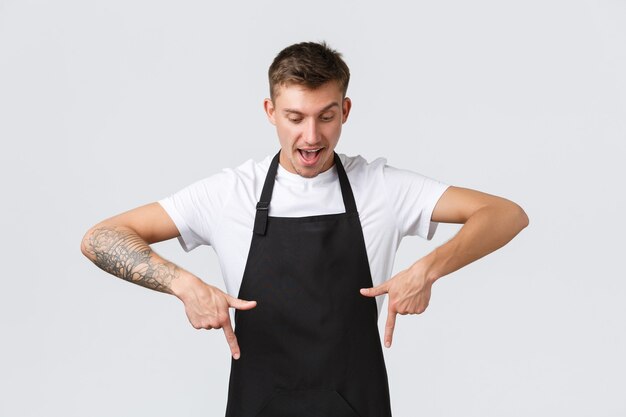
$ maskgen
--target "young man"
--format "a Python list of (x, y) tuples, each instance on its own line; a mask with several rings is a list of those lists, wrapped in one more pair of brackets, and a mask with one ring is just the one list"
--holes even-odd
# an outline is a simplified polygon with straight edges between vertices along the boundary
[[(528, 225), (528, 217), (515, 202), (481, 192), (447, 185), (416, 173), (387, 166), (383, 158), (370, 162), (334, 152), (352, 105), (346, 94), (350, 73), (340, 54), (321, 43), (299, 43), (281, 50), (269, 69), (270, 97), (263, 102), (269, 120), (276, 127), (281, 152), (260, 162), (250, 161), (195, 183), (169, 197), (99, 222), (86, 233), (81, 246), (83, 253), (103, 270), (140, 285), (177, 296), (183, 303), (190, 322), (197, 329), (223, 329), (232, 354), (227, 417), (282, 416), (391, 416), (388, 386), (377, 322), (384, 293), (389, 295), (384, 344), (390, 347), (397, 314), (419, 314), (427, 308), (433, 282), (503, 246)], [(186, 252), (203, 243), (214, 247), (226, 282), (226, 293), (154, 253), (148, 244), (177, 237)], [(431, 240), (439, 222), (464, 224), (455, 237), (415, 262), (411, 267), (390, 278), (395, 253), (403, 235), (418, 235)], [(235, 332), (230, 321), (229, 308), (235, 308)]]

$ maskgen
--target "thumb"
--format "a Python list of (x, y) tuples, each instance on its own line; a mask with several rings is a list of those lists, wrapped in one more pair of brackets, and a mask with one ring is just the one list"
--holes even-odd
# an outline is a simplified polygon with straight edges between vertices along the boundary
[(256, 307), (256, 301), (249, 301), (236, 298), (229, 296), (228, 299), (229, 306), (240, 310), (248, 310), (253, 308)]
[(384, 294), (388, 292), (388, 287), (387, 283), (384, 283), (380, 285), (375, 287), (369, 288), (362, 288), (360, 289), (360, 293), (365, 296), (372, 297), (373, 297)]

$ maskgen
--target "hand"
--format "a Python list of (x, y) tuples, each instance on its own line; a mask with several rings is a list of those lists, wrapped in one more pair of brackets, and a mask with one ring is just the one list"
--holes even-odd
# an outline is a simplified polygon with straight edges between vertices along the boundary
[(410, 268), (400, 272), (379, 286), (370, 288), (364, 288), (360, 290), (361, 294), (365, 296), (372, 297), (388, 293), (389, 297), (388, 304), (388, 312), (385, 330), (384, 343), (387, 348), (391, 346), (396, 319), (396, 315), (417, 314), (424, 312), (429, 303), (433, 283), (427, 280), (425, 272), (417, 262)]
[(207, 284), (199, 279), (192, 289), (183, 300), (187, 317), (194, 328), (199, 329), (217, 329), (222, 328), (234, 359), (239, 359), (240, 355), (240, 351), (236, 336), (233, 330), (230, 319), (229, 308), (234, 308), (242, 310), (248, 310), (256, 307), (256, 301), (248, 301), (235, 298), (215, 287)]

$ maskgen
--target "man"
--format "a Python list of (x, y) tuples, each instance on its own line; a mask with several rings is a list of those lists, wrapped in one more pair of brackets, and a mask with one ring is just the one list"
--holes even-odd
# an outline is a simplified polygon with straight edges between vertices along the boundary
[[(347, 121), (352, 103), (346, 95), (350, 73), (340, 54), (321, 43), (299, 43), (281, 50), (269, 69), (270, 97), (263, 102), (269, 121), (276, 127), (281, 152), (260, 162), (250, 161), (195, 183), (169, 197), (99, 222), (86, 233), (81, 246), (83, 253), (103, 270), (139, 285), (177, 296), (183, 303), (190, 322), (197, 329), (223, 329), (232, 354), (227, 416), (391, 416), (387, 376), (376, 322), (384, 293), (389, 295), (384, 344), (390, 348), (397, 314), (420, 314), (427, 308), (434, 281), (503, 246), (528, 225), (528, 217), (515, 202), (481, 192), (447, 185), (416, 173), (387, 166), (383, 158), (371, 161), (335, 153), (343, 124)], [(154, 253), (149, 244), (177, 237), (186, 252), (201, 244), (211, 244), (218, 255), (228, 292), (224, 292)], [(416, 262), (412, 266), (390, 278), (394, 255), (403, 235), (419, 235), (430, 240), (439, 222), (465, 224), (453, 238)], [(230, 321), (229, 308), (235, 308), (235, 331)]]

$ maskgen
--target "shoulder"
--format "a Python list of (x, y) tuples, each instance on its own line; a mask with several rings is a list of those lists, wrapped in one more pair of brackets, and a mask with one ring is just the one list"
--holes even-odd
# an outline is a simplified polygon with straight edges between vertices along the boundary
[(351, 156), (343, 154), (339, 154), (339, 156), (348, 176), (351, 180), (364, 181), (370, 183), (378, 181), (386, 186), (392, 186), (408, 182), (415, 183), (420, 183), (428, 179), (428, 177), (412, 170), (400, 168), (389, 165), (386, 157), (378, 157), (369, 161), (361, 155)]
[(267, 172), (273, 156), (265, 156), (262, 160), (249, 159), (234, 168), (227, 168), (223, 170), (223, 172), (244, 180), (254, 178), (260, 175), (264, 176)]
[(232, 190), (233, 187), (254, 183), (260, 178), (264, 178), (268, 170), (271, 159), (270, 155), (260, 160), (249, 159), (234, 167), (223, 168), (218, 172), (212, 175), (206, 177), (194, 183), (198, 187), (222, 188)]
[(170, 199), (175, 199), (178, 205), (183, 205), (196, 207), (206, 209), (212, 208), (214, 210), (221, 208), (234, 196), (243, 197), (247, 195), (253, 195), (262, 182), (265, 175), (268, 169), (271, 158), (267, 157), (260, 161), (250, 159), (233, 168), (224, 168), (215, 173), (193, 182), (168, 197)]
[(338, 155), (347, 173), (350, 177), (370, 177), (377, 174), (382, 175), (383, 170), (387, 163), (386, 158), (379, 157), (369, 161), (360, 155), (351, 156), (339, 153)]
[(409, 193), (416, 196), (427, 194), (432, 190), (436, 193), (440, 193), (441, 189), (447, 187), (446, 184), (419, 172), (415, 170), (396, 167), (388, 164), (387, 158), (379, 157), (369, 161), (360, 155), (350, 156), (343, 154), (338, 154), (351, 181), (368, 189), (376, 188), (379, 191), (383, 191), (392, 200), (398, 196), (401, 200)]

